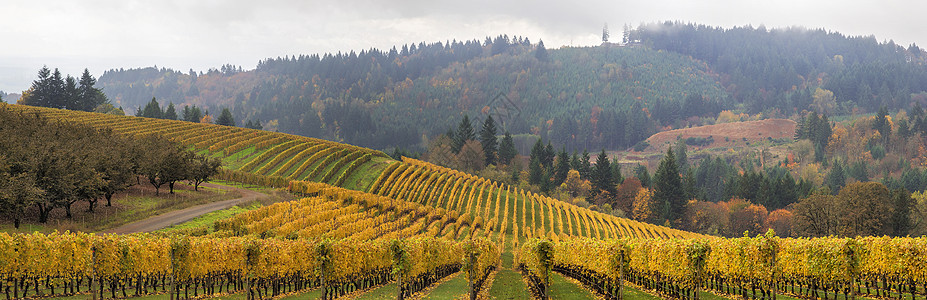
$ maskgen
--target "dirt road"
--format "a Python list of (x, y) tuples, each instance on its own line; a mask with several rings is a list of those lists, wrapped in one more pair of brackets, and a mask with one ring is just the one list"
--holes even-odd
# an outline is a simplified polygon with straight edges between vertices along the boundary
[(239, 192), (243, 197), (227, 200), (199, 205), (180, 210), (173, 211), (124, 225), (104, 232), (109, 233), (123, 234), (155, 231), (170, 226), (186, 222), (198, 216), (221, 209), (226, 209), (241, 203), (244, 203), (268, 197), (268, 195), (258, 192), (245, 189), (214, 184), (208, 183), (204, 183), (199, 186)]

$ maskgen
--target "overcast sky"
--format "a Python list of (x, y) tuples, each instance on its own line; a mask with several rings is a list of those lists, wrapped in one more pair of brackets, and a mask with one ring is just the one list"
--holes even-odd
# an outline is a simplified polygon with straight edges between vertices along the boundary
[(619, 36), (623, 24), (637, 25), (642, 22), (677, 20), (726, 27), (748, 25), (774, 27), (797, 26), (828, 29), (850, 35), (875, 35), (879, 41), (893, 40), (900, 45), (927, 44), (927, 24), (922, 14), (927, 10), (927, 1), (883, 1), (751, 0), (685, 1), (659, 0), (531, 1), (525, 0), (503, 1), (477, 0), (455, 1), (415, 0), (393, 1), (369, 0), (288, 1), (220, 0), (199, 1), (195, 0), (61, 0), (1, 0), (0, 8), (0, 91), (17, 92), (27, 89), (42, 64), (76, 76), (86, 67), (98, 78), (107, 69), (153, 66), (202, 71), (229, 63), (253, 70), (259, 60), (270, 57), (367, 49), (372, 47), (383, 49), (412, 42), (478, 39), (503, 34), (524, 36), (535, 42), (541, 38), (550, 49), (565, 45), (594, 45), (599, 43), (603, 24), (608, 23), (613, 36)]

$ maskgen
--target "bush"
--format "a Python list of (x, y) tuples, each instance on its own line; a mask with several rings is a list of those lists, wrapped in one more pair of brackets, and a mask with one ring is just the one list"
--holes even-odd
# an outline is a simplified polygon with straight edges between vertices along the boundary
[(710, 136), (706, 138), (704, 137), (689, 137), (685, 139), (685, 143), (686, 145), (695, 146), (706, 146), (711, 145), (714, 141), (713, 136)]

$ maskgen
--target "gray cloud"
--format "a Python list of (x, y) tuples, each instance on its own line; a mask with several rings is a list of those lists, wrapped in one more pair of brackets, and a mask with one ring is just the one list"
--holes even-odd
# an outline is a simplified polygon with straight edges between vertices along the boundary
[(0, 36), (6, 45), (0, 48), (0, 90), (17, 92), (27, 87), (42, 64), (61, 68), (63, 72), (77, 75), (86, 66), (97, 76), (107, 69), (157, 65), (182, 70), (204, 70), (227, 63), (253, 68), (259, 59), (287, 55), (345, 51), (375, 48), (383, 49), (411, 42), (479, 39), (500, 34), (525, 36), (534, 41), (542, 38), (550, 48), (565, 45), (593, 45), (599, 43), (601, 25), (607, 22), (616, 37), (623, 24), (671, 20), (689, 21), (716, 26), (766, 25), (771, 28), (797, 25), (809, 28), (825, 28), (851, 35), (875, 35), (880, 40), (893, 39), (901, 45), (925, 41), (927, 30), (919, 15), (927, 6), (919, 1), (809, 1), (797, 0), (775, 1), (763, 0), (676, 1), (670, 0), (627, 1), (492, 1), (488, 0), (454, 1), (407, 0), (395, 1), (358, 0), (336, 1), (298, 1), (294, 0), (248, 1), (121, 0), (55, 1), (10, 0), (0, 2)]

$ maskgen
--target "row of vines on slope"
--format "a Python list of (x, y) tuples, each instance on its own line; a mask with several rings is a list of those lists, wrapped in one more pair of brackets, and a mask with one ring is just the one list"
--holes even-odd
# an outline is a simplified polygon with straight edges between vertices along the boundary
[(547, 238), (555, 241), (565, 239), (571, 236), (585, 236), (605, 239), (626, 237), (645, 238), (695, 237), (694, 234), (607, 215), (556, 200), (461, 172), (409, 158), (403, 158), (403, 163), (394, 163), (386, 167), (367, 192), (385, 197), (408, 201), (469, 215), (482, 220), (497, 234), (497, 241), (503, 241), (506, 235), (513, 236), (513, 245), (528, 238)]
[(402, 281), (402, 293), (410, 295), (422, 287), (458, 270), (465, 259), (464, 248), (486, 249), (483, 253), (488, 259), (480, 264), (498, 265), (498, 252), (493, 243), (485, 239), (477, 239), (464, 243), (441, 239), (414, 237), (406, 239), (361, 241), (353, 240), (261, 239), (253, 237), (168, 237), (146, 234), (118, 236), (55, 232), (51, 234), (0, 234), (0, 282), (8, 299), (41, 296), (64, 296), (91, 292), (103, 299), (169, 292), (183, 298), (214, 294), (247, 292), (253, 298), (264, 298), (311, 288), (323, 288), (327, 300), (358, 290), (396, 280)]
[[(193, 123), (180, 121), (111, 115), (25, 106), (16, 106), (27, 112), (41, 114), (65, 121), (86, 124), (100, 128), (107, 128), (122, 134), (140, 136), (154, 134), (160, 135), (198, 151), (221, 157), (228, 169), (260, 175), (286, 178), (290, 180), (317, 180), (330, 183), (344, 183), (349, 175), (342, 171), (346, 166), (355, 165), (347, 170), (351, 171), (376, 158), (388, 159), (387, 155), (379, 151), (355, 146), (317, 139), (281, 133), (201, 123)], [(361, 162), (355, 162), (362, 158)]]
[[(697, 299), (699, 289), (712, 290), (722, 294), (737, 295), (747, 299), (775, 299), (776, 294), (789, 294), (802, 298), (836, 298), (839, 293), (848, 298), (864, 295), (880, 298), (897, 298), (924, 299), (927, 295), (927, 238), (896, 238), (882, 237), (844, 238), (785, 239), (769, 234), (753, 238), (645, 239), (575, 239), (556, 243), (542, 240), (533, 240), (517, 249), (517, 261), (526, 276), (541, 284), (552, 270), (576, 279), (607, 298), (617, 298), (623, 281), (629, 281), (672, 298)], [(536, 294), (544, 291), (543, 285), (539, 284)]]

